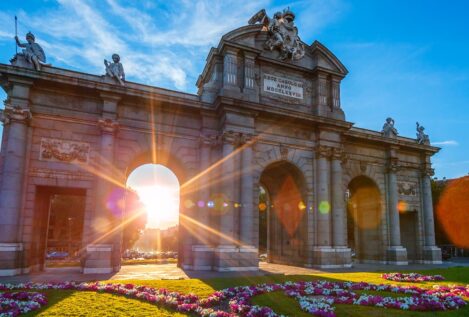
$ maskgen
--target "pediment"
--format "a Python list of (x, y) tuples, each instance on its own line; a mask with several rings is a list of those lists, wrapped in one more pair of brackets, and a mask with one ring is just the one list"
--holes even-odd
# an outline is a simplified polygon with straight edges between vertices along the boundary
[(326, 47), (318, 41), (315, 41), (311, 46), (311, 52), (315, 59), (315, 66), (319, 67), (339, 73), (344, 76), (349, 72), (346, 68), (336, 56)]
[(301, 42), (305, 48), (305, 56), (299, 60), (280, 60), (279, 56), (280, 52), (274, 51), (266, 50), (264, 44), (268, 38), (268, 34), (263, 26), (258, 24), (240, 27), (224, 35), (220, 41), (219, 50), (225, 44), (229, 43), (255, 51), (261, 56), (274, 61), (283, 63), (287, 66), (290, 65), (297, 66), (311, 70), (318, 68), (340, 74), (340, 75), (344, 76), (349, 72), (346, 68), (334, 54), (326, 47), (318, 41), (316, 41), (311, 45)]

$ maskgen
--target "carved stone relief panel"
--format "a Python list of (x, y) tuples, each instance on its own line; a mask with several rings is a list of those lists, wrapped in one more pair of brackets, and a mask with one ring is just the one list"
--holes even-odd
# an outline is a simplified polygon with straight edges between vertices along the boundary
[(90, 147), (89, 143), (56, 139), (46, 138), (42, 138), (41, 141), (40, 151), (40, 155), (39, 159), (43, 161), (55, 161), (71, 163), (76, 163), (87, 164), (89, 160)]
[(399, 195), (410, 196), (415, 196), (417, 195), (416, 184), (408, 182), (402, 182), (398, 184), (398, 191)]

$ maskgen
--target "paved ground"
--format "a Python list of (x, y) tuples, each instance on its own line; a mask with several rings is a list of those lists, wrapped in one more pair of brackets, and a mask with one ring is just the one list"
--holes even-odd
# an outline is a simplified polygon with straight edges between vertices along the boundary
[(377, 264), (355, 264), (352, 268), (346, 269), (334, 269), (322, 270), (267, 263), (261, 262), (259, 272), (207, 272), (185, 271), (179, 268), (174, 264), (144, 265), (133, 265), (123, 266), (120, 272), (112, 274), (95, 274), (85, 275), (81, 274), (78, 268), (59, 268), (47, 269), (46, 271), (23, 276), (7, 277), (0, 277), (0, 282), (5, 283), (17, 283), (31, 281), (37, 282), (52, 281), (64, 281), (68, 280), (81, 281), (110, 280), (147, 279), (154, 280), (200, 278), (230, 277), (243, 276), (255, 276), (275, 274), (296, 275), (313, 274), (329, 272), (376, 272), (402, 270), (416, 270), (438, 268), (444, 268), (460, 266), (469, 266), (469, 258), (461, 258), (449, 261), (445, 261), (442, 265), (427, 265), (413, 264), (406, 266), (385, 265)]

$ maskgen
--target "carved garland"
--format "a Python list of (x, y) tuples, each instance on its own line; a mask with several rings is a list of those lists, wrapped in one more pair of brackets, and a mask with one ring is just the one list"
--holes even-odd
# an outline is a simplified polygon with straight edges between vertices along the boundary
[(51, 161), (56, 160), (66, 162), (70, 162), (77, 161), (81, 163), (87, 163), (89, 158), (90, 146), (88, 143), (60, 140), (56, 139), (52, 139), (42, 138), (41, 141), (40, 160), (47, 160)]

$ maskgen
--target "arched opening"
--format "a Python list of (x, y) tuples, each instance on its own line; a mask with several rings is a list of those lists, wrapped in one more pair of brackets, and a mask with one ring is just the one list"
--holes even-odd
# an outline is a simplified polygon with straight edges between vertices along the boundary
[[(123, 237), (124, 260), (139, 258), (154, 260), (165, 263), (175, 261), (178, 255), (178, 244), (180, 193), (180, 184), (175, 172), (161, 164), (143, 164), (134, 169), (129, 175), (126, 182), (126, 192), (124, 218), (125, 223)], [(154, 264), (154, 261), (147, 261)]]
[(306, 188), (304, 179), (302, 174), (293, 164), (282, 161), (268, 166), (261, 175), (259, 190), (259, 249), (261, 254), (265, 253), (269, 262), (301, 265), (304, 263), (306, 238)]
[(383, 250), (381, 232), (381, 209), (382, 205), (380, 191), (376, 184), (370, 178), (363, 176), (355, 177), (349, 184), (348, 189), (347, 222), (348, 245), (355, 253), (355, 258), (360, 262), (370, 262), (382, 260), (383, 256), (381, 250)]

